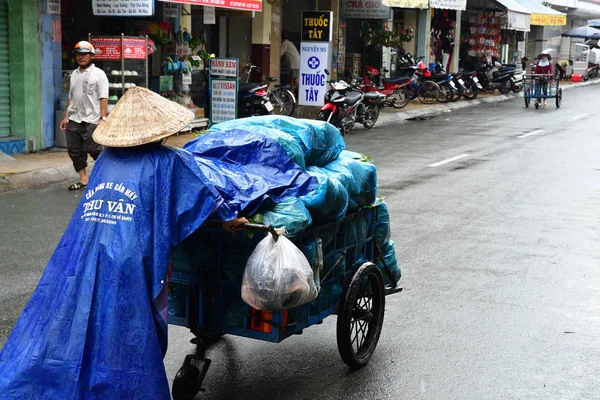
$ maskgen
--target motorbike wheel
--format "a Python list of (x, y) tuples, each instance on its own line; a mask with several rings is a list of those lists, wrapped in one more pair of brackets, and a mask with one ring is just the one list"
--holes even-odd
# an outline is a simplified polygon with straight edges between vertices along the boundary
[(518, 85), (513, 82), (511, 84), (511, 89), (514, 93), (518, 93), (523, 89), (523, 85)]
[(279, 87), (272, 92), (270, 96), (270, 100), (274, 108), (274, 113), (280, 115), (291, 116), (295, 110), (296, 104), (296, 100), (292, 92), (282, 87)]
[(407, 90), (403, 88), (398, 88), (392, 97), (392, 106), (397, 109), (398, 109), (402, 108), (406, 106), (410, 100), (410, 95)]
[(374, 106), (369, 106), (366, 110), (363, 124), (366, 130), (369, 130), (373, 128), (378, 118), (379, 114), (379, 107), (376, 105), (372, 105)]
[(502, 94), (508, 94), (512, 89), (512, 82), (509, 80), (507, 80), (503, 85), (503, 86), (499, 88), (499, 92)]
[(477, 98), (479, 93), (479, 90), (476, 84), (472, 81), (466, 83), (467, 90), (463, 92), (463, 97), (468, 100), (473, 100)]
[(343, 135), (345, 134), (344, 130), (341, 125), (339, 120), (331, 111), (327, 110), (328, 111), (320, 111), (316, 118), (316, 120), (318, 120), (328, 122), (338, 128), (342, 134)]
[(438, 84), (434, 82), (430, 81), (425, 81), (420, 84), (417, 93), (419, 100), (424, 104), (434, 104), (439, 99), (440, 95), (440, 88)]
[(463, 94), (463, 90), (461, 86), (457, 86), (457, 88), (456, 89), (452, 89), (453, 95), (453, 97), (452, 102), (456, 102), (461, 99)]
[(451, 87), (447, 84), (442, 84), (444, 85), (439, 85), (440, 89), (440, 94), (438, 100), (441, 103), (445, 103), (452, 102), (454, 98), (454, 93)]

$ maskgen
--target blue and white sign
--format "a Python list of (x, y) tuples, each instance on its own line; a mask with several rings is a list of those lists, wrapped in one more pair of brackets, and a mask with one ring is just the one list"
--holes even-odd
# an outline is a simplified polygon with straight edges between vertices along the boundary
[(97, 16), (110, 16), (115, 17), (138, 16), (138, 17), (145, 16), (150, 16), (154, 15), (154, 0), (92, 0), (92, 4), (93, 14)]
[(330, 68), (329, 64), (330, 60), (330, 43), (326, 42), (302, 42), (300, 50), (301, 55), (300, 66), (299, 89), (299, 104), (310, 106), (322, 106), (324, 103), (324, 98), (328, 88), (327, 80), (330, 78), (325, 74), (325, 69)]

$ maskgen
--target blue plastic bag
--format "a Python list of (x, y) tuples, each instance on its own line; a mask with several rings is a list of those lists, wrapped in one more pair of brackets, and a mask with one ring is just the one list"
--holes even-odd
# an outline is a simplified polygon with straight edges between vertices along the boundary
[(395, 287), (397, 283), (401, 277), (401, 271), (396, 256), (395, 248), (395, 244), (393, 240), (390, 240), (386, 243), (380, 247), (384, 263), (378, 257), (376, 264), (380, 269), (383, 275), (385, 284), (390, 285)]
[(346, 151), (342, 151), (339, 158), (325, 166), (325, 174), (336, 179), (347, 189), (349, 196), (348, 213), (356, 211), (361, 208), (372, 205), (376, 201), (377, 185), (376, 165), (366, 161), (362, 161), (363, 157), (357, 153)]
[(293, 235), (302, 231), (309, 227), (312, 223), (312, 217), (302, 201), (297, 198), (290, 197), (274, 205), (275, 206), (263, 213), (263, 222), (265, 225), (272, 226), (276, 228), (285, 228), (286, 232)]
[(374, 232), (375, 240), (380, 246), (388, 242), (391, 238), (391, 232), (389, 212), (387, 204), (382, 201), (381, 202), (377, 202), (378, 206), (377, 211), (377, 220), (375, 224)]
[(336, 179), (327, 175), (320, 167), (312, 167), (307, 168), (309, 174), (317, 179), (319, 183), (315, 189), (306, 195), (301, 197), (302, 200), (316, 222), (323, 223), (343, 219), (346, 213), (349, 199), (348, 192), (344, 186)]
[(304, 158), (304, 150), (294, 137), (283, 131), (278, 129), (247, 123), (251, 119), (242, 119), (234, 121), (238, 123), (228, 122), (215, 125), (210, 128), (208, 132), (226, 132), (233, 129), (240, 131), (244, 131), (256, 134), (262, 134), (276, 141), (283, 149), (300, 167), (305, 168), (306, 166)]

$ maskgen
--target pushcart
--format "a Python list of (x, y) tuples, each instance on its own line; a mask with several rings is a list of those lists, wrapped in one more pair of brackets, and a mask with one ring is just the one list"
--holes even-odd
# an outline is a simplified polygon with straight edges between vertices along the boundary
[[(241, 286), (243, 269), (238, 266), (247, 260), (258, 242), (269, 232), (277, 239), (278, 233), (272, 227), (248, 224), (235, 237), (216, 226), (202, 228), (186, 240), (178, 252), (185, 255), (184, 271), (173, 270), (168, 282), (182, 292), (180, 315), (172, 315), (170, 301), (169, 324), (187, 327), (194, 333), (195, 353), (187, 355), (174, 380), (172, 392), (174, 399), (192, 399), (199, 392), (211, 362), (206, 357), (206, 349), (223, 335), (228, 334), (277, 343), (293, 335), (302, 334), (305, 329), (321, 322), (330, 315), (337, 314), (337, 346), (342, 359), (351, 368), (359, 368), (367, 364), (377, 345), (384, 319), (385, 295), (403, 291), (400, 286), (384, 283), (385, 273), (391, 278), (393, 274), (387, 266), (374, 238), (378, 207), (376, 205), (348, 215), (342, 220), (316, 226), (306, 231), (288, 237), (307, 257), (321, 288), (318, 297), (308, 304), (280, 312), (261, 312), (246, 305), (241, 298)], [(194, 254), (212, 252), (200, 261), (193, 261)], [(232, 269), (231, 264), (238, 264)]]
[(525, 105), (528, 109), (533, 99), (536, 110), (540, 107), (540, 100), (543, 99), (554, 98), (555, 100), (556, 108), (560, 108), (562, 101), (562, 88), (559, 87), (560, 80), (558, 78), (542, 74), (527, 74), (524, 78), (524, 95)]

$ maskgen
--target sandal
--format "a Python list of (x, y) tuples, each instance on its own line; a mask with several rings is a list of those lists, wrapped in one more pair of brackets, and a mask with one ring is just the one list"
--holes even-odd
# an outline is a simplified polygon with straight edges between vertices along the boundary
[(83, 182), (78, 182), (74, 184), (73, 184), (68, 187), (68, 190), (71, 191), (79, 190), (86, 187), (88, 185), (81, 183)]

